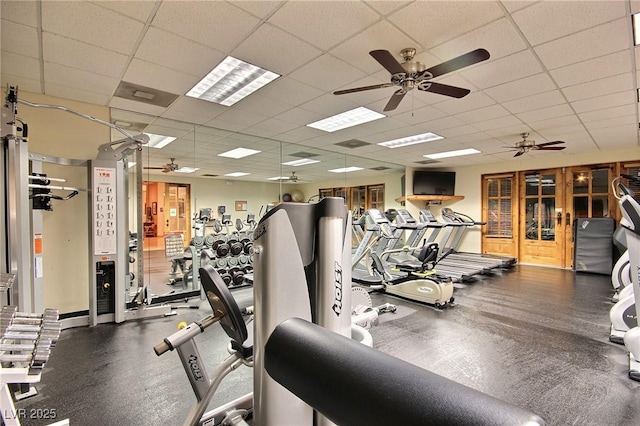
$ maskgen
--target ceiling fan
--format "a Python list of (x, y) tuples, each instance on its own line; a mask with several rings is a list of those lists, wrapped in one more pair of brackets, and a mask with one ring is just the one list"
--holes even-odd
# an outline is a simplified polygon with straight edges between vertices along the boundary
[(564, 141), (555, 141), (547, 142), (536, 144), (534, 140), (528, 140), (529, 133), (522, 133), (521, 136), (523, 140), (515, 143), (514, 147), (508, 147), (510, 151), (516, 151), (514, 157), (520, 156), (532, 150), (562, 150), (567, 147), (561, 146), (562, 147), (552, 145), (564, 144)]
[(160, 170), (164, 173), (167, 173), (175, 171), (179, 169), (179, 165), (175, 163), (175, 158), (170, 158), (170, 163), (165, 164), (164, 166), (158, 167), (154, 167), (148, 166), (144, 167), (144, 169), (155, 170)]
[(428, 68), (422, 63), (418, 61), (413, 61), (416, 52), (415, 48), (405, 48), (400, 53), (405, 62), (399, 63), (388, 50), (373, 50), (368, 53), (391, 73), (391, 82), (387, 83), (335, 91), (333, 95), (339, 95), (394, 86), (399, 86), (386, 105), (384, 111), (395, 110), (407, 92), (417, 87), (418, 90), (431, 92), (456, 98), (461, 98), (469, 94), (471, 90), (434, 82), (431, 79), (480, 62), (489, 59), (490, 55), (486, 49), (477, 49), (435, 66)]

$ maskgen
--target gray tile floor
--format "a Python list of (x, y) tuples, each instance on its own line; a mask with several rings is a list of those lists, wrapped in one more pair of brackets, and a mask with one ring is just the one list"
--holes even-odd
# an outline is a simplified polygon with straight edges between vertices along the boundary
[[(442, 310), (380, 294), (372, 296), (376, 304), (388, 301), (399, 306), (397, 314), (386, 314), (372, 331), (376, 348), (478, 390), (528, 409), (543, 417), (549, 425), (640, 425), (640, 384), (627, 379), (627, 355), (624, 347), (609, 343), (608, 334), (611, 288), (608, 277), (547, 268), (519, 266), (513, 270), (466, 285), (457, 285), (455, 306)], [(193, 321), (209, 313), (204, 307), (199, 310), (182, 310), (174, 317), (66, 330), (53, 352), (39, 387), (40, 395), (20, 403), (19, 408), (55, 408), (58, 418), (69, 418), (74, 425), (173, 425), (181, 423), (195, 399), (178, 359), (173, 352), (157, 358), (151, 349), (165, 336), (175, 332), (178, 321)], [(201, 354), (207, 358), (207, 365), (212, 368), (225, 357), (226, 335), (215, 325), (198, 338)], [(226, 378), (213, 402), (213, 407), (251, 390), (251, 370), (243, 367)], [(44, 425), (52, 422), (25, 418), (24, 425)]]

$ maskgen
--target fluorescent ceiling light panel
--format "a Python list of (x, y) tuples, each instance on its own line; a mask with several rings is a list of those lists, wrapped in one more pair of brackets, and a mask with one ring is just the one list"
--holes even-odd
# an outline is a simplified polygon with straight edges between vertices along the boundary
[(241, 172), (232, 172), (234, 173), (229, 173), (224, 175), (224, 176), (235, 177), (240, 177), (249, 175), (251, 173)]
[(149, 137), (149, 141), (147, 146), (154, 148), (162, 148), (177, 139), (175, 137), (171, 137), (162, 135), (158, 135), (150, 133), (144, 133)]
[(425, 155), (423, 156), (432, 159), (439, 159), (451, 157), (461, 156), (475, 154), (480, 153), (481, 151), (471, 148), (466, 149), (451, 151), (437, 153)]
[(228, 56), (217, 66), (190, 90), (186, 95), (192, 97), (227, 106), (230, 106), (269, 83), (281, 76), (280, 75), (253, 65), (238, 59)]
[(320, 162), (320, 160), (316, 160), (305, 158), (301, 159), (300, 159), (282, 163), (282, 165), (285, 165), (297, 167), (300, 166), (307, 165)]
[(634, 45), (636, 45), (640, 44), (640, 13), (637, 13), (632, 15), (632, 21), (634, 40)]
[(333, 132), (386, 117), (386, 116), (371, 110), (364, 107), (358, 107), (358, 108), (348, 111), (306, 125), (306, 126), (329, 132)]
[(384, 146), (390, 148), (395, 148), (407, 146), (421, 143), (444, 139), (444, 137), (431, 132), (427, 132), (427, 133), (415, 135), (403, 138), (382, 142), (376, 145)]
[(357, 171), (362, 170), (364, 169), (360, 167), (350, 166), (352, 167), (340, 168), (336, 169), (328, 170), (329, 172), (338, 173), (345, 173)]
[(250, 149), (240, 147), (217, 155), (219, 156), (231, 158), (238, 159), (259, 153), (262, 151)]
[(175, 172), (180, 173), (193, 173), (198, 170), (199, 170), (199, 168), (187, 167), (182, 167), (176, 170), (175, 171)]
[(276, 176), (278, 177), (273, 177), (267, 179), (269, 180), (285, 180), (289, 178), (290, 177)]
[(136, 166), (137, 163), (135, 162), (129, 162), (128, 164), (128, 168), (134, 168), (132, 167)]

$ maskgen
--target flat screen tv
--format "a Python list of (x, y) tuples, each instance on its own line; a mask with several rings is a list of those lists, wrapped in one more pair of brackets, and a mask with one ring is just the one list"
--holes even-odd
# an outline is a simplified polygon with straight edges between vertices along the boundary
[(413, 183), (413, 195), (455, 195), (455, 172), (417, 171), (414, 172)]

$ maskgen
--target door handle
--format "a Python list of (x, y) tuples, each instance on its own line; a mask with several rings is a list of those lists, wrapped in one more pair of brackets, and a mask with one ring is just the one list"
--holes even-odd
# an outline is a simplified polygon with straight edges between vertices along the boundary
[(562, 214), (563, 213), (559, 212), (557, 214), (557, 224), (558, 226), (561, 225), (562, 219)]
[(566, 225), (570, 225), (571, 223), (571, 215), (568, 211), (566, 214)]

